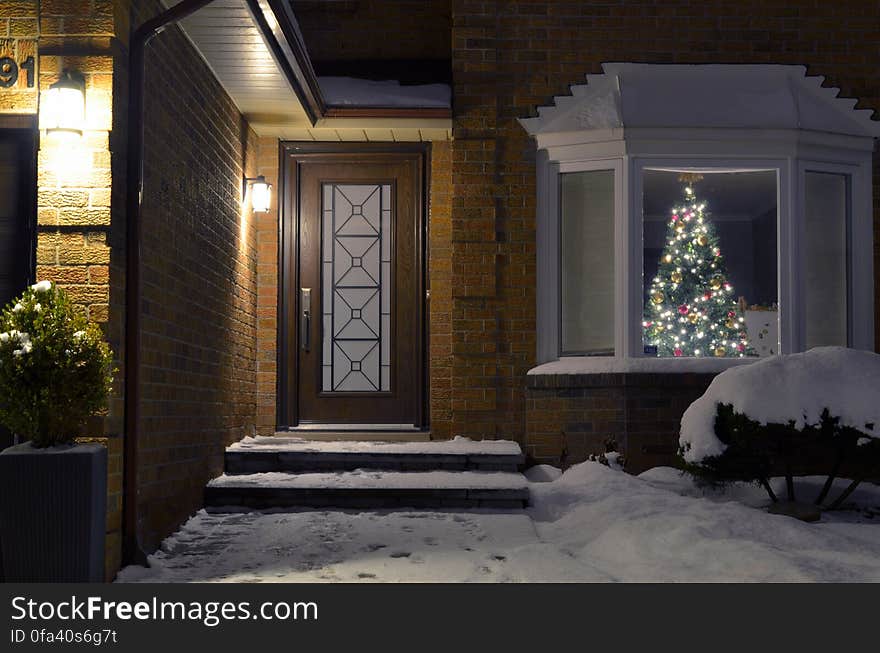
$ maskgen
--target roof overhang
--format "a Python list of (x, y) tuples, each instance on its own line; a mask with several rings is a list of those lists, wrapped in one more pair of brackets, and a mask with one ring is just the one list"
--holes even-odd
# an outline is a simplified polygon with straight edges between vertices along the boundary
[[(448, 140), (452, 134), (452, 116), (450, 107), (352, 106), (333, 106), (326, 102), (289, 2), (285, 0), (216, 0), (179, 23), (180, 27), (257, 134), (289, 140), (417, 140)], [(175, 0), (162, 0), (168, 8), (179, 3)]]

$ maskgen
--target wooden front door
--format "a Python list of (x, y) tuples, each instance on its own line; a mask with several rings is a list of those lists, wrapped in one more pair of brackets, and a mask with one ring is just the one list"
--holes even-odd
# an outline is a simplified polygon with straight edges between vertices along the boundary
[(422, 253), (423, 239), (423, 154), (419, 152), (334, 153), (290, 154), (293, 196), (288, 199), (297, 216), (296, 255), (290, 257), (293, 284), (287, 284), (288, 302), (296, 311), (288, 311), (287, 347), (289, 360), (295, 365), (293, 383), (287, 384), (293, 400), (291, 426), (381, 425), (418, 428), (422, 427), (424, 278)]

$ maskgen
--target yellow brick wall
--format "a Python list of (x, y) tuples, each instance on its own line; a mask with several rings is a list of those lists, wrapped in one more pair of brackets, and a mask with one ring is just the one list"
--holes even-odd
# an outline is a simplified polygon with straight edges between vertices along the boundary
[(120, 370), (107, 419), (92, 421), (85, 430), (86, 439), (101, 441), (109, 448), (106, 576), (111, 579), (121, 565), (122, 468), (123, 464), (121, 360), (122, 313), (111, 309), (111, 260), (118, 271), (122, 267), (123, 232), (118, 228), (124, 216), (124, 157), (110, 148), (114, 126), (120, 136), (119, 120), (114, 121), (114, 105), (123, 99), (114, 96), (114, 72), (122, 67), (125, 54), (120, 44), (128, 39), (128, 1), (115, 0), (0, 0), (0, 57), (9, 57), (19, 64), (34, 56), (34, 87), (28, 88), (24, 69), (13, 88), (0, 88), (0, 115), (38, 114), (40, 92), (56, 81), (61, 71), (67, 69), (83, 74), (86, 91), (86, 121), (83, 139), (71, 143), (41, 132), (38, 159), (37, 222), (37, 279), (49, 279), (64, 287), (85, 315), (102, 325), (115, 352)]
[(278, 226), (279, 186), (279, 141), (274, 138), (261, 138), (258, 145), (257, 174), (265, 176), (268, 183), (272, 184), (272, 190), (270, 211), (262, 214), (254, 214), (257, 244), (257, 334), (256, 363), (257, 384), (256, 397), (256, 427), (259, 435), (274, 435), (276, 423), (277, 375), (277, 321), (279, 266), (278, 260), (279, 232)]

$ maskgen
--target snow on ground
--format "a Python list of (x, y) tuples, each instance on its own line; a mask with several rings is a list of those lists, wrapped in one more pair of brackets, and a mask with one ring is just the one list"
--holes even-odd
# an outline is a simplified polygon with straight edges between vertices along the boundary
[[(118, 576), (121, 582), (343, 582), (362, 581), (391, 582), (742, 581), (880, 581), (880, 487), (864, 484), (851, 498), (860, 509), (823, 514), (821, 522), (809, 524), (761, 510), (769, 501), (758, 487), (737, 484), (725, 492), (698, 487), (674, 469), (656, 468), (636, 478), (597, 463), (582, 463), (555, 479), (529, 483), (534, 505), (526, 511), (392, 512), (316, 511), (234, 514), (200, 512), (163, 543), (162, 549), (150, 558), (151, 568), (127, 567)], [(823, 479), (800, 479), (797, 490), (803, 500), (811, 500)], [(555, 474), (545, 469), (527, 475), (551, 479)]]
[(699, 462), (705, 458), (722, 454), (726, 447), (713, 432), (718, 403), (732, 404), (735, 410), (762, 424), (794, 422), (796, 428), (818, 423), (823, 410), (827, 407), (832, 417), (840, 417), (840, 423), (870, 434), (873, 425), (880, 425), (880, 354), (839, 347), (820, 347), (803, 353), (766, 358), (747, 366), (731, 368), (715, 377), (706, 392), (686, 410), (682, 418), (680, 442), (685, 447), (684, 458), (690, 462)]

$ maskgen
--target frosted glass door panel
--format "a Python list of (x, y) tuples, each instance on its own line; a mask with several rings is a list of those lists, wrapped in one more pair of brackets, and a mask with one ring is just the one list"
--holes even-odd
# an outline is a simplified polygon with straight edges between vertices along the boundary
[(386, 392), (390, 390), (391, 314), (391, 184), (346, 184), (322, 183), (322, 391), (327, 392)]

